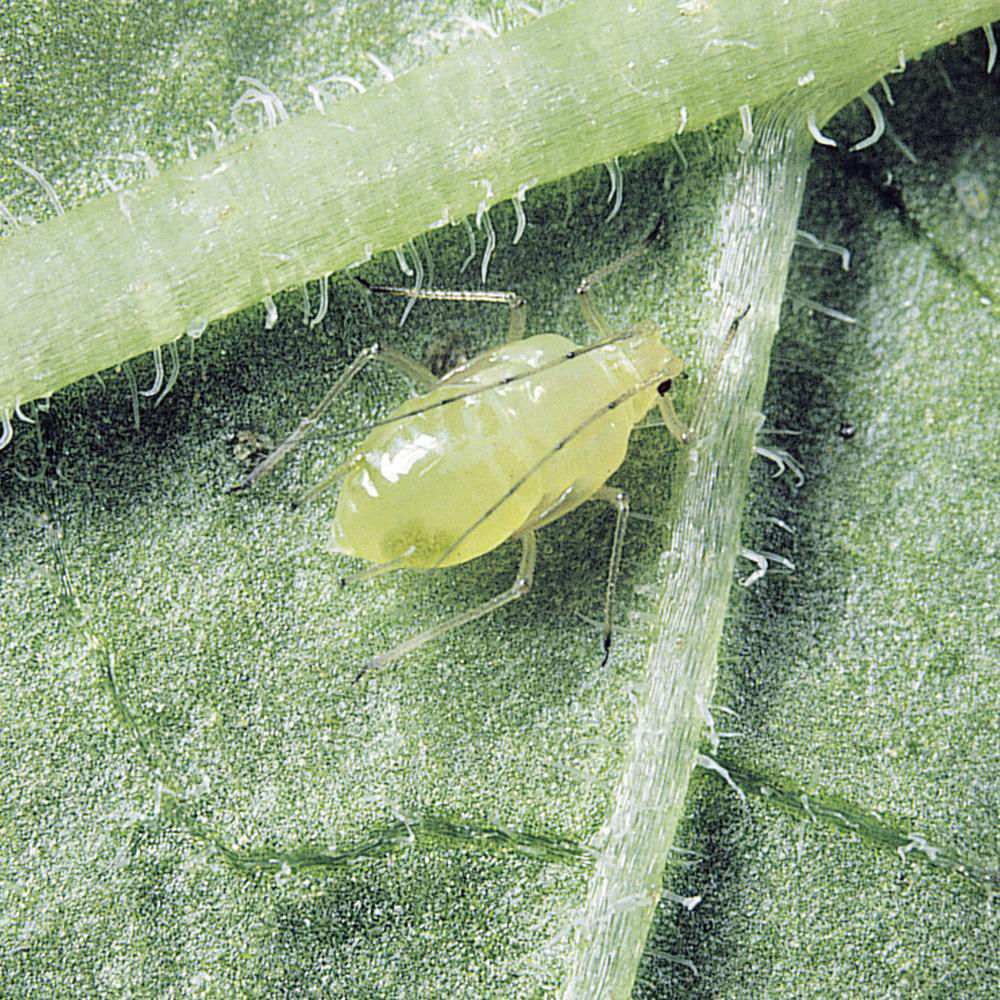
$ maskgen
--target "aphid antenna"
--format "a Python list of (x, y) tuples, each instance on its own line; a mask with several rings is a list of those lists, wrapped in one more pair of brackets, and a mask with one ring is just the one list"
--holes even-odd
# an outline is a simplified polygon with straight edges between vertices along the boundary
[[(371, 292), (391, 295), (399, 297), (441, 301), (488, 303), (504, 304), (513, 309), (523, 309), (526, 305), (526, 299), (514, 292), (479, 290), (448, 290), (375, 284), (359, 276), (354, 276), (354, 280)], [(519, 339), (516, 336), (510, 339)]]
[(234, 492), (248, 488), (287, 456), (287, 454), (304, 441), (316, 428), (318, 419), (352, 378), (373, 358), (383, 351), (377, 341), (360, 353), (329, 389), (313, 412), (303, 419), (295, 430), (284, 443), (272, 452), (262, 461), (240, 482), (226, 489), (225, 493)]
[(589, 297), (590, 291), (608, 277), (624, 267), (648, 251), (659, 235), (665, 220), (661, 214), (656, 220), (652, 228), (642, 241), (615, 260), (605, 265), (582, 279), (576, 289), (587, 321), (594, 329), (599, 330), (606, 336), (612, 332), (606, 321), (597, 311)]

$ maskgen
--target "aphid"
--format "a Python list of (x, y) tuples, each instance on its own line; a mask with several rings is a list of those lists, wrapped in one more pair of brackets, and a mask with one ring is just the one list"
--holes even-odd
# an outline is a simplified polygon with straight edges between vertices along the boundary
[[(627, 495), (607, 482), (624, 460), (631, 431), (655, 404), (669, 432), (682, 443), (690, 439), (668, 396), (672, 381), (682, 374), (683, 362), (661, 343), (659, 328), (647, 320), (615, 333), (596, 309), (589, 288), (643, 252), (657, 233), (658, 226), (642, 245), (583, 280), (577, 290), (584, 319), (600, 340), (582, 347), (559, 335), (541, 334), (525, 338), (525, 301), (515, 293), (451, 291), (368, 285), (370, 291), (408, 298), (505, 304), (511, 311), (506, 344), (473, 357), (439, 378), (418, 362), (377, 343), (361, 352), (292, 435), (236, 487), (248, 487), (279, 462), (315, 428), (318, 419), (353, 377), (375, 358), (386, 362), (412, 379), (421, 391), (372, 427), (350, 457), (304, 494), (305, 502), (342, 479), (333, 526), (333, 549), (375, 564), (354, 578), (369, 578), (397, 568), (435, 569), (465, 563), (516, 537), (522, 543), (521, 560), (513, 584), (493, 598), (442, 621), (367, 661), (359, 674), (394, 660), (427, 642), (522, 597), (531, 587), (536, 558), (535, 532), (591, 498), (611, 504), (616, 511), (604, 606), (604, 660), (609, 655), (613, 598), (628, 511)], [(740, 316), (732, 325), (727, 342), (734, 336)]]

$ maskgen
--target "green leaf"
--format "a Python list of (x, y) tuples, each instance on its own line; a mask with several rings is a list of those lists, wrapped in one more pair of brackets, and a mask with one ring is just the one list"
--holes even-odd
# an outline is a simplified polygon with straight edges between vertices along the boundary
[[(767, 423), (804, 432), (790, 446), (807, 470), (800, 491), (756, 465), (744, 544), (788, 553), (798, 570), (737, 591), (713, 703), (715, 646), (735, 540), (729, 535), (707, 571), (687, 552), (686, 486), (717, 447), (747, 463), (756, 401), (735, 370), (763, 375), (786, 270), (779, 252), (799, 191), (752, 172), (790, 162), (766, 145), (763, 110), (754, 113), (757, 146), (742, 164), (731, 127), (682, 136), (681, 154), (662, 146), (625, 161), (622, 211), (607, 225), (609, 175), (600, 167), (527, 195), (524, 239), (513, 207), (497, 206), (489, 288), (514, 288), (530, 300), (529, 328), (585, 336), (571, 292), (579, 279), (640, 242), (658, 215), (666, 220), (655, 248), (597, 289), (598, 303), (616, 326), (652, 317), (692, 369), (678, 406), (689, 414), (730, 320), (751, 302), (741, 333), (757, 346), (733, 352), (693, 453), (670, 446), (660, 430), (640, 430), (616, 483), (629, 491), (633, 507), (612, 662), (600, 667), (598, 618), (611, 526), (607, 510), (583, 508), (540, 534), (540, 571), (530, 597), (352, 685), (363, 658), (507, 586), (517, 561), (512, 545), (463, 568), (339, 587), (356, 565), (325, 550), (332, 507), (322, 501), (293, 512), (290, 499), (342, 457), (354, 430), (407, 393), (402, 381), (379, 371), (351, 386), (318, 438), (251, 495), (223, 493), (246, 469), (235, 448), (239, 431), (281, 438), (363, 345), (384, 339), (424, 360), (465, 354), (502, 340), (504, 317), (486, 308), (420, 303), (399, 330), (400, 303), (372, 303), (348, 278), (333, 281), (325, 320), (306, 327), (300, 291), (275, 296), (279, 323), (267, 331), (260, 306), (216, 325), (181, 356), (177, 383), (157, 407), (144, 397), (136, 431), (126, 372), (71, 386), (0, 458), (9, 515), (0, 525), (5, 583), (0, 601), (4, 680), (3, 995), (541, 996), (596, 982), (591, 967), (626, 985), (645, 934), (633, 923), (630, 951), (601, 943), (601, 886), (616, 886), (617, 922), (647, 921), (671, 828), (625, 836), (626, 865), (574, 859), (615, 816), (649, 820), (635, 786), (637, 742), (657, 703), (651, 677), (676, 654), (647, 654), (693, 632), (701, 679), (675, 706), (687, 728), (665, 734), (680, 758), (650, 775), (677, 822), (701, 720), (699, 692), (742, 762), (873, 810), (985, 867), (996, 866), (997, 738), (995, 656), (995, 312), (978, 300), (996, 288), (995, 209), (976, 219), (955, 193), (960, 174), (996, 191), (996, 154), (982, 34), (894, 79), (890, 125), (918, 163), (884, 139), (860, 158), (816, 156), (802, 226), (854, 250), (854, 270), (842, 275), (837, 257), (799, 249), (775, 357)], [(693, 913), (662, 902), (643, 966), (637, 995), (985, 995), (997, 972), (996, 933), (978, 887), (823, 827), (801, 829), (759, 801), (744, 807), (708, 775), (696, 780), (680, 842), (703, 855), (701, 865), (667, 875), (673, 893), (705, 896)], [(323, 17), (268, 3), (235, 19), (89, 7), (33, 32), (26, 7), (16, 20), (18, 44), (39, 46), (31, 101), (17, 108), (14, 151), (60, 187), (92, 191), (108, 147), (176, 160), (209, 115), (221, 123), (245, 73), (289, 94), (329, 72), (375, 75), (367, 50), (398, 69), (412, 60), (404, 11), (400, 33), (361, 11)], [(476, 286), (463, 228), (415, 241), (428, 284)], [(368, 844), (349, 867), (236, 874), (215, 847), (217, 836), (243, 861), (313, 859)], [(734, 459), (702, 525), (735, 532), (742, 476)], [(670, 580), (689, 573), (712, 588), (701, 618), (671, 619)], [(81, 611), (58, 605), (49, 547), (54, 517)], [(135, 731), (116, 718), (98, 669), (109, 652)], [(852, 109), (825, 129), (847, 146), (871, 130), (866, 111)], [(23, 175), (5, 171), (7, 207), (42, 214)], [(809, 311), (804, 299), (835, 306), (859, 320), (846, 325)], [(133, 365), (141, 390), (157, 378), (149, 355)], [(399, 282), (391, 256), (366, 274)], [(903, 212), (878, 187), (891, 169)], [(798, 529), (788, 549), (769, 515)], [(699, 978), (662, 955), (694, 961)], [(127, 59), (109, 41), (125, 30)], [(101, 52), (93, 71), (76, 53)], [(648, 882), (624, 893), (630, 871)], [(720, 703), (741, 713), (724, 725)]]

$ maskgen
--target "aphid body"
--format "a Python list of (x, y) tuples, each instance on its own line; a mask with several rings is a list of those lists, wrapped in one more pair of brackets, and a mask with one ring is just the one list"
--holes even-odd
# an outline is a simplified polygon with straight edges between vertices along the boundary
[[(536, 557), (535, 532), (591, 498), (611, 504), (618, 512), (609, 559), (604, 611), (604, 658), (610, 649), (612, 605), (628, 510), (627, 496), (606, 482), (624, 460), (632, 429), (655, 404), (669, 433), (684, 443), (690, 439), (668, 396), (672, 381), (682, 373), (682, 362), (662, 343), (658, 327), (647, 321), (614, 333), (590, 298), (590, 287), (646, 250), (656, 235), (657, 226), (642, 245), (583, 280), (577, 290), (585, 321), (600, 340), (583, 347), (552, 333), (524, 338), (524, 300), (511, 292), (467, 292), (366, 285), (371, 291), (411, 298), (505, 304), (511, 309), (507, 342), (455, 367), (440, 378), (407, 356), (376, 344), (361, 352), (292, 435), (239, 485), (249, 487), (317, 427), (317, 420), (350, 381), (375, 358), (398, 368), (418, 385), (422, 391), (375, 424), (347, 460), (304, 494), (306, 501), (343, 479), (333, 524), (333, 549), (375, 564), (354, 578), (372, 577), (396, 568), (432, 569), (456, 565), (479, 557), (514, 537), (522, 542), (521, 561), (513, 584), (499, 595), (442, 621), (369, 660), (361, 671), (395, 660), (424, 643), (518, 599), (531, 587)], [(732, 324), (727, 344), (735, 334), (740, 316)]]
[(536, 335), (483, 353), (446, 374), (430, 391), (410, 399), (367, 435), (358, 448), (340, 490), (333, 530), (335, 549), (375, 563), (418, 568), (446, 567), (476, 558), (510, 539), (548, 524), (594, 496), (624, 460), (631, 430), (660, 398), (659, 388), (680, 374), (683, 364), (661, 342), (655, 325), (646, 322), (592, 350), (583, 350), (562, 335)]

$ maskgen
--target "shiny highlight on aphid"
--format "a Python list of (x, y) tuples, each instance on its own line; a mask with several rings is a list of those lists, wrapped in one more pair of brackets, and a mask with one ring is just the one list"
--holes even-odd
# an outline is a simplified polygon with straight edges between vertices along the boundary
[[(599, 340), (584, 347), (554, 333), (525, 337), (525, 301), (513, 292), (455, 291), (364, 284), (372, 292), (412, 299), (503, 304), (511, 311), (506, 344), (477, 355), (439, 378), (418, 362), (377, 342), (360, 353), (291, 436), (236, 487), (249, 487), (305, 439), (349, 382), (374, 359), (386, 362), (416, 383), (419, 393), (375, 424), (347, 459), (305, 493), (303, 503), (341, 481), (332, 531), (335, 550), (373, 564), (351, 579), (367, 579), (398, 568), (437, 569), (470, 561), (515, 538), (521, 542), (521, 560), (513, 583), (494, 597), (440, 622), (368, 660), (358, 674), (393, 661), (429, 641), (522, 597), (531, 587), (536, 561), (535, 532), (589, 500), (601, 500), (616, 509), (604, 604), (604, 660), (609, 655), (614, 594), (628, 512), (626, 493), (607, 483), (625, 458), (631, 431), (655, 405), (672, 437), (685, 444), (691, 438), (668, 397), (672, 381), (683, 373), (682, 361), (662, 343), (659, 329), (648, 320), (614, 332), (595, 306), (589, 289), (645, 251), (658, 233), (658, 225), (641, 245), (583, 280), (576, 289), (584, 319)], [(740, 318), (733, 322), (723, 353), (734, 335)]]

